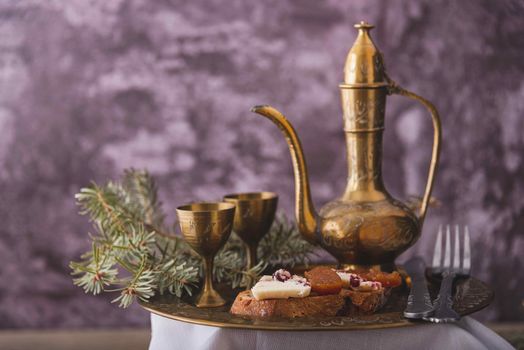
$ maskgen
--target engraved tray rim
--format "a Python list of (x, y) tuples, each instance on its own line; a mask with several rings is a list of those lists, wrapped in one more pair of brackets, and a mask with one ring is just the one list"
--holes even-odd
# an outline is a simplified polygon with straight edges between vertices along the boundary
[[(223, 328), (277, 331), (325, 331), (379, 329), (405, 327), (410, 327), (428, 323), (423, 321), (403, 319), (402, 311), (379, 312), (369, 315), (341, 316), (317, 318), (275, 319), (253, 319), (233, 315), (229, 313), (231, 302), (220, 308), (198, 308), (187, 301), (173, 295), (153, 296), (148, 302), (139, 301), (139, 305), (146, 310), (160, 316), (175, 320), (193, 324)], [(455, 296), (455, 303), (454, 307), (461, 316), (465, 316), (481, 310), (490, 305), (494, 297), (494, 292), (483, 282), (473, 277), (470, 277), (459, 282)], [(238, 291), (221, 292), (228, 300), (232, 300)], [(399, 288), (404, 288), (398, 294), (399, 301), (403, 298), (407, 299), (407, 290), (404, 286)], [(434, 300), (437, 287), (431, 288), (430, 280), (430, 291)], [(384, 308), (388, 307), (390, 300)], [(182, 307), (177, 307), (178, 303)]]

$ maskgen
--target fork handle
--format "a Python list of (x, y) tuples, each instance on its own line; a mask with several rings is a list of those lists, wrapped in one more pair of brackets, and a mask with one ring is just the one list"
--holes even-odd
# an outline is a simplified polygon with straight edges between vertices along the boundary
[(434, 304), (435, 308), (435, 313), (430, 317), (424, 318), (430, 321), (436, 323), (453, 322), (457, 321), (461, 318), (458, 313), (454, 311), (452, 307), (453, 303), (452, 290), (453, 282), (456, 276), (455, 272), (447, 271), (443, 273), (443, 279), (440, 287), (439, 294)]

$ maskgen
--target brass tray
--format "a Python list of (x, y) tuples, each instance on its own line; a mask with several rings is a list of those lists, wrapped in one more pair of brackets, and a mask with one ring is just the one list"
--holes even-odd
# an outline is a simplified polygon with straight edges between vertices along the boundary
[[(217, 289), (228, 302), (225, 306), (217, 308), (197, 308), (192, 302), (191, 298), (179, 298), (173, 295), (155, 296), (148, 302), (140, 302), (141, 307), (153, 313), (172, 319), (195, 324), (228, 328), (252, 329), (257, 330), (304, 331), (346, 330), (371, 329), (413, 326), (423, 324), (423, 322), (411, 321), (404, 318), (402, 313), (406, 306), (408, 291), (407, 287), (403, 286), (394, 289), (386, 305), (379, 311), (371, 315), (364, 315), (342, 316), (319, 318), (273, 319), (262, 320), (246, 318), (232, 315), (229, 311), (232, 302), (240, 290), (232, 290), (219, 285)], [(462, 316), (471, 314), (484, 308), (490, 304), (494, 295), (492, 290), (483, 282), (474, 278), (468, 278), (457, 282), (453, 308)], [(433, 301), (438, 293), (438, 284), (430, 282), (429, 288)]]

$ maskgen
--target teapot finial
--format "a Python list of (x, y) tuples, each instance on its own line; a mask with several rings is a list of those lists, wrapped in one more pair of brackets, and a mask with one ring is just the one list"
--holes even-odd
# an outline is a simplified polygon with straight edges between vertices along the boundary
[(363, 87), (367, 86), (372, 87), (387, 85), (387, 82), (384, 76), (384, 67), (382, 55), (371, 38), (370, 31), (374, 26), (364, 21), (361, 21), (353, 26), (358, 30), (358, 35), (352, 47), (347, 56), (344, 68), (344, 84), (351, 85), (358, 87)]
[(354, 27), (360, 30), (367, 31), (369, 31), (375, 27), (376, 26), (372, 25), (365, 21), (360, 21), (360, 22), (354, 25)]

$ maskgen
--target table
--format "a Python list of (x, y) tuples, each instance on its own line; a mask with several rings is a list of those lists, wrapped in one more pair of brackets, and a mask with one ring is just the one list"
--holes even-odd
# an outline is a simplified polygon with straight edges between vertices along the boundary
[(437, 350), (450, 349), (473, 349), (477, 350), (488, 349), (514, 349), (509, 343), (492, 331), (470, 317), (464, 317), (460, 322), (453, 324), (425, 324), (415, 327), (406, 327), (374, 330), (299, 332), (264, 331), (233, 329), (196, 325), (169, 319), (151, 313), (152, 336), (149, 350), (199, 349), (252, 349), (291, 350), (364, 349), (368, 350), (379, 349), (387, 350), (412, 349), (433, 349)]

